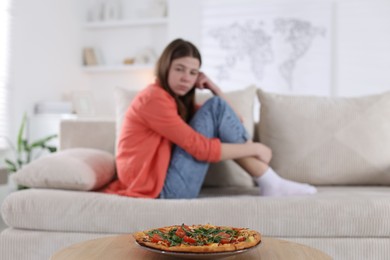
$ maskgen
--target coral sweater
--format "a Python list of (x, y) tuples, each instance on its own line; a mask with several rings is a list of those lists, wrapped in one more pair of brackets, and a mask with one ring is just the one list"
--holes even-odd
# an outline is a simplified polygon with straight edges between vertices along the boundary
[(172, 143), (181, 147), (199, 161), (216, 162), (220, 160), (221, 156), (221, 143), (219, 139), (213, 138), (209, 139), (194, 130), (179, 116), (174, 98), (161, 87), (156, 84), (152, 84), (138, 94), (133, 101), (127, 111), (123, 123), (119, 140), (116, 161), (118, 179), (109, 185), (104, 191), (108, 193), (113, 193), (121, 195), (135, 197), (154, 198), (158, 197), (163, 187), (171, 157)]

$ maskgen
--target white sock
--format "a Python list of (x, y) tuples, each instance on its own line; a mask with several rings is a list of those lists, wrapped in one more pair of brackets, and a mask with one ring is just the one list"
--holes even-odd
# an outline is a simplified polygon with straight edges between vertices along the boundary
[(318, 191), (314, 186), (307, 184), (292, 181), (285, 179), (281, 178), (270, 166), (264, 174), (256, 179), (256, 181), (260, 189), (260, 195), (265, 196), (280, 196), (297, 195), (301, 195), (314, 194)]

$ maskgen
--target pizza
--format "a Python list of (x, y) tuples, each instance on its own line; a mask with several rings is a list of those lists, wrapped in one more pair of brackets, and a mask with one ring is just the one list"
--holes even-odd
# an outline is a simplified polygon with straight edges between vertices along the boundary
[(226, 252), (239, 250), (253, 247), (257, 245), (261, 242), (261, 235), (259, 232), (245, 228), (238, 228), (225, 226), (203, 225), (194, 225), (190, 226), (183, 224), (142, 231), (134, 233), (133, 235), (136, 241), (140, 245), (165, 251), (196, 253), (205, 253)]

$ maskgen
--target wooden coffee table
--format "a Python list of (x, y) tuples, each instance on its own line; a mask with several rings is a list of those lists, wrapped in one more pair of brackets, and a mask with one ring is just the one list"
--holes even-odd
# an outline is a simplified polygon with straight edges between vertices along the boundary
[[(110, 259), (120, 260), (140, 259), (171, 260), (175, 258), (145, 250), (135, 243), (132, 235), (119, 235), (117, 236), (101, 238), (72, 245), (59, 251), (52, 256), (51, 260), (69, 260)], [(225, 259), (244, 260), (258, 259), (275, 260), (283, 259), (294, 260), (304, 260), (308, 259), (325, 260), (333, 259), (326, 254), (316, 249), (304, 245), (282, 240), (271, 238), (262, 238), (262, 244), (255, 249)]]

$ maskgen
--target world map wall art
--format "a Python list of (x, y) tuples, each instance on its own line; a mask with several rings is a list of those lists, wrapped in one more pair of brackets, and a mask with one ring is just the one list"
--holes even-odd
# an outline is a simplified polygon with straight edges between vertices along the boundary
[(291, 3), (287, 2), (260, 2), (248, 1), (238, 4), (215, 0), (204, 1), (202, 8), (201, 48), (203, 61), (202, 69), (225, 90), (233, 90), (254, 84), (266, 90), (281, 93), (327, 95), (331, 94), (331, 72), (332, 16), (332, 2), (313, 3), (308, 1)]

